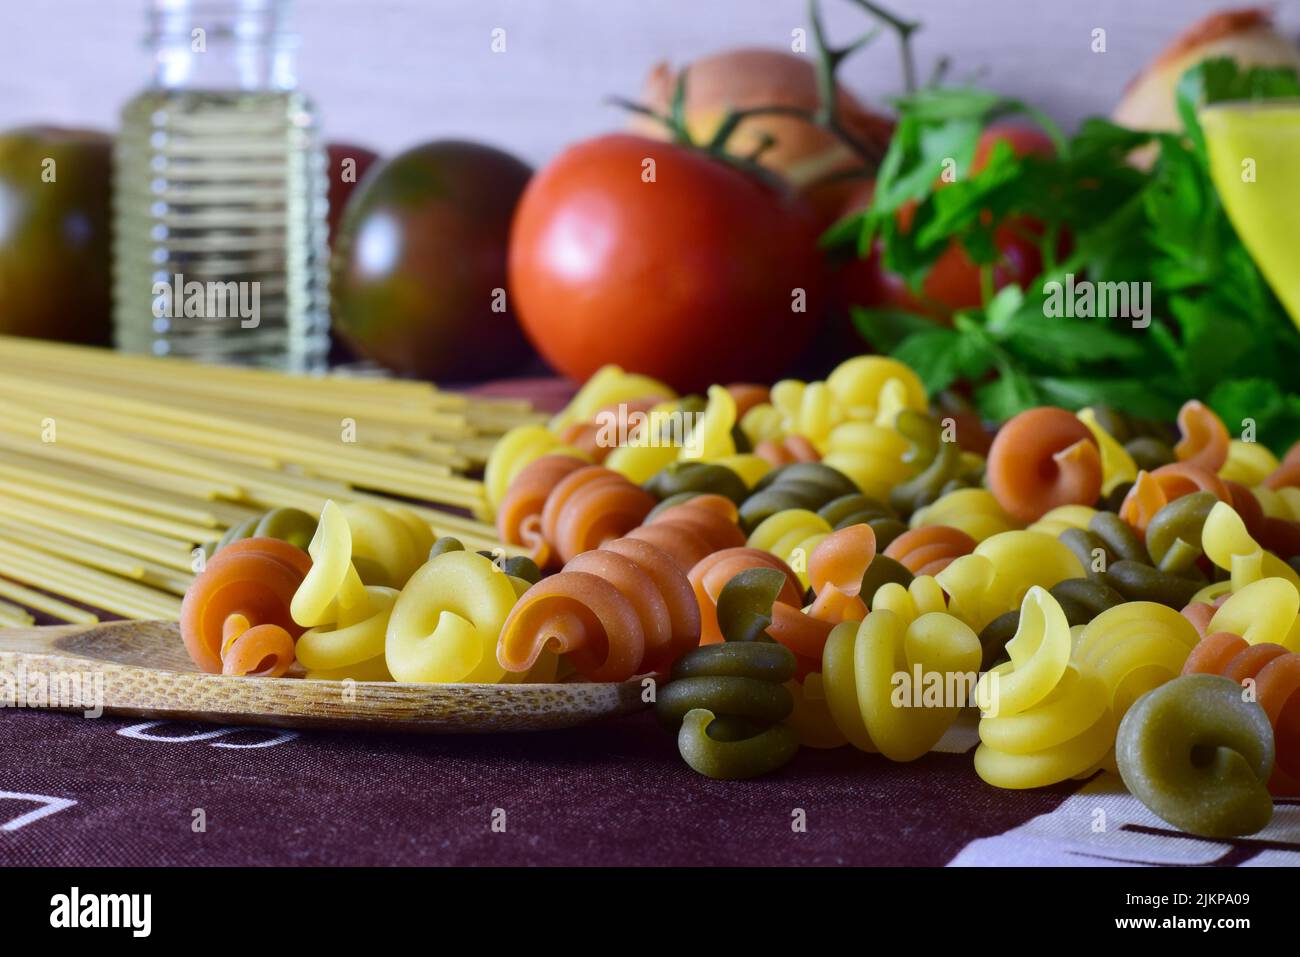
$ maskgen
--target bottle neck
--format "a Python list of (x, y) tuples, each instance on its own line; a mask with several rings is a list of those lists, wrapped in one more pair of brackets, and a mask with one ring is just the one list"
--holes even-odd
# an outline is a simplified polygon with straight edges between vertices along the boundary
[(290, 90), (296, 87), (296, 38), (289, 29), (290, 0), (151, 0), (149, 44), (154, 54), (154, 85), (165, 89), (218, 91), (235, 90)]

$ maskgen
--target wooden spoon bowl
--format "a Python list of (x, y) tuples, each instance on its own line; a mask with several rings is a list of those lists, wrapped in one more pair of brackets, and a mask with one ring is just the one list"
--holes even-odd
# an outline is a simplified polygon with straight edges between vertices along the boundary
[[(425, 733), (486, 733), (560, 729), (644, 709), (642, 678), (619, 683), (479, 684), (433, 684), (238, 677), (198, 672), (183, 647), (176, 622), (117, 621), (100, 624), (0, 629), (0, 694), (7, 698), (14, 693), (11, 682), (43, 673), (51, 687), (75, 678), (83, 689), (102, 680), (103, 713), (238, 725), (259, 725), (292, 728)], [(83, 699), (50, 705), (61, 710), (86, 711)]]

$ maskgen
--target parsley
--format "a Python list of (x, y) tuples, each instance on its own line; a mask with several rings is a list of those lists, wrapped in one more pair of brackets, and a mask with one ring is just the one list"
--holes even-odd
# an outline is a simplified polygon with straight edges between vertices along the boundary
[[(1038, 220), (1044, 271), (1027, 290), (1004, 289), (978, 309), (960, 313), (950, 329), (894, 312), (856, 309), (853, 321), (868, 343), (913, 365), (931, 394), (962, 381), (970, 385), (982, 415), (999, 421), (1037, 404), (1108, 405), (1135, 415), (1170, 419), (1186, 398), (1204, 397), (1235, 432), (1243, 419), (1254, 419), (1260, 440), (1279, 450), (1300, 438), (1300, 334), (1267, 285), (1228, 220), (1210, 177), (1197, 111), (1204, 102), (1300, 95), (1296, 71), (1280, 68), (1241, 69), (1231, 59), (1214, 59), (1190, 69), (1178, 83), (1178, 109), (1186, 128), (1179, 134), (1137, 132), (1098, 118), (1087, 121), (1068, 139), (1027, 105), (972, 88), (927, 89), (896, 100), (899, 122), (879, 172), (871, 208), (834, 226), (823, 240), (828, 245), (853, 245), (862, 255), (881, 239), (884, 265), (918, 290), (940, 253), (959, 241), (974, 262), (989, 271), (999, 258), (993, 234), (1008, 218)], [(1149, 327), (1102, 315), (1059, 315), (1049, 307), (1069, 275), (1096, 283), (1149, 283)], [(990, 122), (1015, 113), (1030, 115), (1058, 144), (1057, 156), (1017, 156), (1003, 143), (994, 148), (979, 174), (968, 175), (978, 136)], [(1132, 165), (1129, 155), (1141, 146), (1156, 151), (1149, 171)], [(940, 173), (955, 162), (957, 180), (938, 189)], [(900, 224), (898, 212), (912, 207), (907, 229)], [(1058, 257), (1060, 236), (1069, 236), (1068, 252)]]

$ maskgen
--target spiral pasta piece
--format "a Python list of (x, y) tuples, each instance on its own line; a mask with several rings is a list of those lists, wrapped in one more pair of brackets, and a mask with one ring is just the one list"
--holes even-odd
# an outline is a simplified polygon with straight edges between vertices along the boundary
[(890, 611), (907, 626), (922, 616), (931, 613), (949, 613), (944, 590), (933, 576), (916, 576), (904, 586), (901, 582), (888, 582), (877, 588), (873, 596), (871, 606), (873, 611)]
[(653, 410), (659, 406), (662, 400), (660, 396), (650, 396), (616, 403), (598, 410), (590, 420), (571, 424), (561, 429), (558, 434), (563, 446), (546, 450), (545, 454), (564, 454), (571, 450), (590, 462), (600, 464), (621, 444), (635, 442)]
[(886, 547), (907, 530), (907, 526), (901, 521), (891, 507), (861, 494), (850, 494), (833, 499), (818, 509), (818, 514), (829, 522), (835, 530), (859, 524), (869, 525), (875, 534), (878, 549)]
[(717, 617), (717, 604), (722, 591), (731, 580), (744, 571), (755, 568), (774, 569), (784, 575), (786, 583), (776, 598), (777, 604), (769, 634), (780, 642), (795, 630), (791, 620), (783, 611), (786, 607), (797, 613), (802, 604), (803, 591), (799, 579), (784, 561), (766, 550), (747, 547), (737, 547), (714, 552), (701, 559), (688, 573), (688, 580), (695, 596), (700, 615), (700, 645), (713, 644), (724, 640)]
[(774, 568), (749, 568), (734, 576), (726, 583), (717, 599), (716, 614), (719, 628), (727, 641), (746, 640), (771, 640), (784, 645), (795, 655), (798, 667), (796, 677), (800, 679), (820, 667), (822, 650), (834, 622), (803, 613), (799, 608), (780, 601), (787, 585), (785, 574)]
[(1230, 573), (1232, 590), (1237, 591), (1262, 578), (1270, 577), (1283, 578), (1300, 589), (1300, 574), (1276, 556), (1265, 550), (1249, 533), (1241, 516), (1228, 503), (1220, 502), (1211, 509), (1202, 526), (1202, 547), (1206, 556), (1218, 567)]
[(1213, 674), (1222, 676), (1253, 689), (1255, 699), (1264, 710), (1273, 728), (1275, 763), (1268, 789), (1275, 795), (1294, 796), (1300, 793), (1300, 655), (1274, 644), (1250, 645), (1239, 636), (1224, 631), (1207, 635), (1196, 647), (1184, 666), (1183, 674)]
[(1231, 493), (1225, 483), (1212, 472), (1190, 463), (1179, 462), (1159, 467), (1153, 471), (1140, 473), (1134, 487), (1121, 505), (1120, 516), (1142, 534), (1156, 513), (1171, 501), (1198, 491), (1211, 492), (1218, 500), (1225, 501), (1231, 499)]
[(859, 621), (866, 617), (867, 608), (861, 596), (862, 583), (866, 572), (876, 555), (875, 534), (868, 525), (860, 524), (829, 533), (813, 550), (808, 561), (808, 579), (816, 597), (809, 611), (814, 618), (835, 623), (843, 621)]
[(1067, 505), (1052, 509), (1028, 527), (1028, 531), (1041, 532), (1057, 538), (1068, 529), (1086, 529), (1098, 513), (1096, 509), (1082, 505)]
[(585, 461), (589, 456), (568, 444), (554, 433), (541, 425), (527, 424), (512, 428), (497, 440), (488, 457), (484, 472), (484, 492), (489, 506), (495, 514), (517, 476), (528, 465), (545, 455), (563, 455)]
[(1292, 582), (1282, 578), (1262, 578), (1243, 587), (1231, 594), (1216, 611), (1206, 628), (1210, 633), (1225, 631), (1239, 635), (1251, 645), (1270, 643), (1285, 647), (1289, 651), (1300, 651), (1300, 621), (1296, 618), (1300, 609), (1300, 593)]
[(392, 602), (381, 646), (386, 666), (397, 681), (432, 683), (491, 683), (501, 681), (506, 669), (496, 658), (498, 637), (518, 596), (511, 577), (499, 571), (490, 560), (472, 552), (448, 551), (437, 556), (419, 568)]
[(1071, 504), (1093, 505), (1102, 488), (1102, 465), (1099, 448), (1090, 429), (1073, 414), (1055, 407), (1039, 407), (1022, 412), (1003, 425), (994, 439), (987, 459), (987, 484), (1000, 505), (1011, 517), (1028, 524), (1057, 506)]
[(340, 507), (347, 521), (351, 535), (352, 561), (364, 583), (400, 589), (414, 571), (424, 563), (434, 540), (430, 527), (412, 511), (397, 505), (383, 506), (361, 503), (347, 503)]
[(286, 673), (295, 660), (295, 645), (293, 637), (285, 628), (275, 624), (250, 625), (244, 616), (236, 614), (226, 618), (223, 628), (223, 641), (221, 655), (221, 673), (229, 676), (280, 677)]
[(928, 416), (913, 410), (905, 410), (898, 415), (897, 430), (912, 441), (912, 453), (903, 457), (910, 466), (919, 467), (917, 474), (893, 487), (890, 492), (890, 504), (899, 511), (909, 515), (940, 498), (944, 493), (963, 484), (963, 453), (957, 442), (943, 442), (940, 424)]
[(1122, 720), (1132, 703), (1148, 691), (1179, 675), (1199, 636), (1191, 622), (1177, 611), (1160, 604), (1132, 600), (1104, 611), (1085, 627), (1073, 650), (1073, 660), (1082, 667), (1098, 675), (1106, 685), (1109, 706), (1116, 720)]
[(912, 529), (930, 525), (941, 525), (959, 529), (978, 542), (997, 534), (1019, 528), (1019, 523), (1006, 513), (990, 490), (979, 488), (962, 488), (946, 492), (934, 502), (917, 510), (912, 516), (909, 523)]
[(1103, 760), (1114, 742), (1115, 722), (1107, 706), (1104, 683), (1098, 676), (1070, 662), (1071, 632), (1063, 610), (1047, 591), (1035, 585), (1025, 594), (1015, 637), (1005, 646), (1011, 661), (984, 674), (976, 691), (983, 713), (979, 726), (980, 744), (975, 756), (975, 769), (981, 778), (994, 786), (1017, 789), (1039, 787), (1063, 781), (1091, 770)]
[(877, 751), (894, 761), (912, 761), (929, 751), (951, 725), (963, 705), (968, 704), (981, 655), (977, 636), (960, 620), (940, 612), (924, 614), (909, 623), (889, 610), (877, 609), (860, 622), (843, 622), (830, 633), (823, 654), (821, 685), (831, 715), (844, 736), (860, 750)]
[(887, 357), (866, 355), (847, 359), (828, 375), (826, 385), (848, 419), (862, 421), (879, 421), (886, 416), (888, 421), (902, 409), (924, 410), (928, 404), (924, 386), (914, 371), (904, 363)]
[(832, 500), (851, 494), (860, 494), (857, 486), (841, 472), (822, 463), (793, 463), (775, 470), (762, 479), (740, 506), (741, 526), (751, 531), (767, 518), (780, 511), (795, 508), (817, 510)]
[(755, 453), (775, 467), (798, 462), (811, 462), (820, 461), (821, 455), (809, 439), (801, 435), (793, 434), (780, 439), (763, 439), (754, 446)]
[(1077, 417), (1089, 429), (1099, 449), (1103, 476), (1101, 490), (1104, 495), (1108, 495), (1119, 486), (1136, 480), (1138, 469), (1137, 465), (1127, 449), (1100, 423), (1096, 410), (1089, 408), (1084, 408), (1077, 413)]
[(893, 487), (908, 480), (912, 475), (912, 468), (904, 459), (910, 448), (908, 441), (892, 426), (863, 421), (852, 421), (842, 423), (829, 432), (821, 447), (823, 464), (836, 469), (851, 479), (858, 490), (872, 497), (887, 500)]
[(1266, 785), (1274, 762), (1273, 733), (1266, 713), (1258, 704), (1244, 700), (1238, 684), (1216, 675), (1194, 674), (1175, 679), (1148, 693), (1129, 711), (1119, 729), (1116, 750), (1119, 772), (1129, 790), (1157, 815), (1182, 830), (1207, 837), (1227, 837), (1255, 833), (1268, 824), (1274, 807)]
[(833, 532), (829, 523), (815, 512), (806, 509), (790, 508), (776, 513), (763, 521), (750, 535), (747, 543), (748, 547), (763, 549), (781, 558), (794, 571), (805, 588), (809, 585), (808, 565), (810, 556), (819, 543)]
[(738, 451), (731, 433), (737, 421), (737, 408), (735, 400), (729, 391), (721, 386), (714, 385), (709, 388), (707, 404), (691, 432), (689, 441), (680, 456), (686, 460), (712, 460), (733, 455)]
[(1219, 477), (1226, 481), (1234, 481), (1246, 486), (1254, 486), (1260, 484), (1279, 467), (1280, 463), (1276, 456), (1262, 443), (1230, 439), (1225, 463), (1218, 471)]
[(684, 572), (689, 572), (700, 560), (713, 553), (746, 544), (745, 534), (739, 529), (737, 508), (731, 499), (716, 494), (702, 494), (656, 513), (644, 524), (628, 532), (628, 538), (650, 542), (671, 556)]
[(513, 479), (497, 510), (496, 527), (502, 542), (527, 547), (530, 556), (538, 565), (544, 568), (552, 564), (555, 558), (553, 548), (543, 532), (542, 515), (548, 498), (562, 479), (586, 466), (582, 460), (565, 455), (545, 455), (528, 464)]
[(382, 586), (365, 586), (365, 600), (340, 611), (340, 617), (331, 623), (310, 628), (299, 637), (297, 652), (298, 660), (307, 670), (307, 678), (370, 680), (390, 680), (390, 674), (385, 661), (386, 632), (394, 604), (399, 594), (396, 589)]
[(275, 508), (230, 527), (211, 550), (215, 553), (235, 541), (251, 538), (273, 538), (286, 541), (298, 548), (305, 550), (315, 532), (316, 519), (308, 513), (296, 508)]
[(898, 561), (914, 575), (936, 575), (960, 556), (972, 553), (978, 544), (974, 538), (959, 529), (942, 525), (926, 525), (906, 532), (894, 539), (884, 551), (885, 555)]
[(369, 604), (365, 587), (352, 563), (352, 534), (345, 514), (335, 502), (328, 501), (323, 508), (316, 532), (308, 548), (312, 564), (292, 598), (291, 609), (293, 620), (300, 626), (313, 627), (338, 621), (355, 608), (364, 608)]
[(1217, 474), (1228, 460), (1230, 439), (1227, 429), (1217, 414), (1202, 402), (1194, 399), (1184, 403), (1177, 416), (1177, 423), (1181, 433), (1181, 440), (1173, 447), (1178, 460)]
[[(311, 560), (302, 550), (277, 539), (252, 538), (233, 542), (208, 561), (204, 570), (188, 588), (182, 601), (180, 631), (186, 650), (200, 670), (214, 674), (223, 672), (223, 654), (228, 636), (227, 622), (235, 619), (235, 635), (265, 625), (278, 627), (294, 639), (303, 632), (290, 613), (293, 598), (311, 567)], [(260, 643), (268, 633), (261, 632), (255, 637)], [(239, 653), (242, 662), (246, 663), (245, 650)]]
[(530, 669), (546, 648), (568, 657), (578, 672), (592, 681), (623, 681), (639, 673), (664, 669), (700, 641), (700, 610), (688, 577), (668, 554), (647, 542), (624, 538), (610, 541), (569, 561), (562, 571), (530, 587), (514, 606), (501, 629), (496, 657), (504, 669), (518, 672)]
[(795, 658), (789, 650), (777, 644), (743, 641), (734, 641), (692, 650), (674, 665), (670, 680), (657, 697), (656, 712), (667, 727), (677, 729), (679, 751), (688, 765), (703, 775), (719, 779), (745, 779), (772, 772), (789, 761), (798, 752), (799, 740), (796, 732), (781, 722), (792, 712), (793, 700), (785, 684), (795, 673)]
[(639, 400), (649, 396), (657, 396), (663, 399), (673, 399), (676, 394), (670, 387), (648, 376), (626, 372), (618, 366), (610, 364), (602, 367), (590, 377), (566, 407), (552, 419), (549, 425), (552, 431), (557, 432), (574, 423), (590, 421), (602, 409), (622, 403)]
[(541, 514), (541, 533), (561, 561), (568, 562), (580, 554), (621, 536), (641, 524), (656, 503), (654, 497), (615, 472), (600, 466), (589, 466), (564, 475), (547, 498)]
[(643, 487), (657, 498), (661, 500), (686, 492), (722, 495), (738, 504), (746, 498), (750, 491), (739, 475), (725, 466), (695, 461), (678, 461), (657, 472)]

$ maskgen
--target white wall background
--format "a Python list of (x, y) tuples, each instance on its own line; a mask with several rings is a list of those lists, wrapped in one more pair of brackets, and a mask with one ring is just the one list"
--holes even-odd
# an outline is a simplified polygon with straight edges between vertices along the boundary
[[(792, 29), (806, 24), (805, 0), (297, 0), (301, 86), (318, 100), (328, 136), (391, 151), (424, 139), (459, 135), (496, 143), (538, 162), (570, 141), (623, 123), (619, 111), (600, 102), (606, 94), (636, 95), (646, 69), (659, 57), (681, 62), (710, 51), (738, 45), (786, 46)], [(1091, 113), (1108, 113), (1128, 79), (1186, 23), (1233, 0), (886, 0), (895, 10), (926, 23), (917, 45), (923, 68), (943, 53), (952, 57), (955, 77), (977, 75), (982, 85), (1031, 99), (1068, 125)], [(145, 0), (0, 0), (0, 128), (33, 121), (113, 127), (121, 103), (146, 81), (149, 61), (143, 45)], [(884, 38), (847, 68), (845, 80), (868, 101), (898, 89), (897, 47)], [(867, 19), (846, 0), (822, 0), (832, 34), (842, 41), (858, 35)], [(1300, 0), (1276, 3), (1281, 24), (1293, 35), (1300, 32)], [(1091, 53), (1090, 32), (1096, 27), (1107, 28), (1108, 52)], [(506, 28), (507, 53), (490, 52), (491, 30)]]

